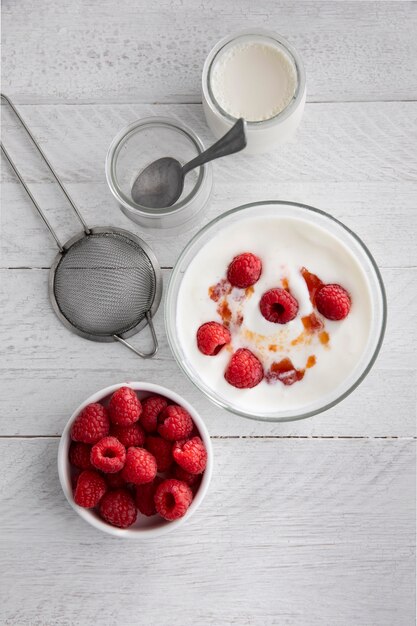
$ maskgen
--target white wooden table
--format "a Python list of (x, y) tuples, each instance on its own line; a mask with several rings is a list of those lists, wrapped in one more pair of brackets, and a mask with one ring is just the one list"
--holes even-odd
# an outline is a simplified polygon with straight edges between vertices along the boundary
[[(47, 296), (47, 272), (55, 253), (54, 244), (8, 166), (4, 165), (1, 246), (2, 307), (1, 344), (0, 496), (1, 500), (0, 623), (18, 625), (183, 625), (411, 626), (414, 622), (416, 338), (417, 114), (417, 2), (344, 2), (255, 0), (87, 0), (3, 0), (3, 91), (13, 98), (92, 226), (111, 223), (140, 233), (156, 252), (167, 280), (179, 252), (193, 233), (172, 237), (150, 235), (127, 220), (117, 208), (105, 183), (103, 162), (110, 140), (121, 127), (142, 116), (160, 114), (177, 117), (193, 127), (207, 145), (212, 139), (201, 112), (199, 86), (203, 59), (219, 37), (253, 24), (281, 32), (299, 49), (306, 63), (309, 101), (296, 140), (272, 155), (254, 158), (242, 155), (214, 164), (215, 186), (206, 221), (234, 206), (259, 199), (285, 199), (309, 203), (330, 212), (356, 231), (368, 244), (382, 270), (389, 301), (389, 322), (383, 350), (370, 375), (356, 392), (332, 410), (301, 423), (267, 424), (239, 419), (213, 406), (185, 379), (172, 358), (164, 334), (162, 305), (155, 319), (161, 346), (157, 359), (143, 362), (118, 345), (90, 343), (68, 332), (53, 314)], [(211, 489), (199, 512), (182, 529), (157, 541), (127, 543), (99, 534), (77, 517), (64, 499), (57, 477), (56, 458), (59, 436), (71, 412), (87, 396), (103, 386), (129, 379), (164, 382), (188, 398), (203, 415), (214, 441), (215, 469)], [(79, 228), (33, 152), (21, 149), (15, 125), (4, 121), (4, 136), (64, 239)]]

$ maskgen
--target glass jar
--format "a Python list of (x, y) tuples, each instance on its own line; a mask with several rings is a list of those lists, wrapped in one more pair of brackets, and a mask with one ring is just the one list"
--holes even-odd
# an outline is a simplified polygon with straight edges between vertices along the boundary
[(202, 93), (203, 107), (207, 123), (217, 139), (227, 132), (236, 121), (217, 101), (212, 88), (212, 79), (214, 69), (225, 53), (229, 51), (238, 44), (251, 43), (259, 43), (274, 47), (285, 55), (293, 66), (296, 73), (296, 85), (294, 93), (290, 101), (285, 108), (272, 117), (259, 121), (247, 121), (247, 136), (248, 144), (245, 152), (251, 154), (267, 152), (292, 137), (301, 121), (306, 98), (306, 81), (304, 67), (300, 56), (294, 48), (280, 36), (268, 31), (260, 30), (245, 30), (221, 40), (211, 50), (204, 64), (202, 78)]
[(163, 157), (173, 157), (183, 165), (204, 151), (204, 147), (198, 136), (190, 129), (179, 121), (162, 117), (151, 117), (136, 121), (120, 131), (111, 144), (107, 155), (105, 167), (107, 182), (112, 193), (119, 203), (123, 212), (133, 221), (145, 227), (159, 229), (170, 229), (174, 233), (176, 227), (194, 226), (209, 199), (212, 187), (212, 170), (210, 162), (189, 172), (185, 178), (183, 194), (174, 205), (161, 209), (155, 209), (139, 205), (133, 199), (131, 193), (132, 186), (138, 174), (154, 161)]

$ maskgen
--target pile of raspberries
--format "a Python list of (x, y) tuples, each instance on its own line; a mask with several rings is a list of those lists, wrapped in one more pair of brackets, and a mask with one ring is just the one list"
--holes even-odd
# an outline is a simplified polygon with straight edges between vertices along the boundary
[(207, 461), (207, 452), (190, 414), (181, 406), (169, 403), (167, 399), (158, 395), (151, 395), (140, 402), (134, 390), (128, 387), (120, 387), (111, 397), (107, 405), (93, 403), (84, 408), (72, 424), (69, 460), (74, 471), (74, 500), (77, 505), (90, 509), (96, 509), (101, 518), (111, 525), (121, 528), (128, 528), (137, 520), (138, 511), (145, 516), (159, 515), (166, 520), (172, 521), (185, 515), (199, 487)]

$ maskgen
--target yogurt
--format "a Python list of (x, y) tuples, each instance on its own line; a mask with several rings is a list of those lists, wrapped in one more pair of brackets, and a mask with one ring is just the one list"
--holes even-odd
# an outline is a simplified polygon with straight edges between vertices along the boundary
[[(177, 301), (177, 334), (188, 364), (198, 375), (202, 382), (229, 406), (247, 413), (264, 414), (296, 410), (302, 412), (310, 410), (314, 406), (324, 406), (327, 398), (340, 388), (354, 375), (367, 349), (372, 320), (372, 302), (368, 280), (355, 256), (333, 233), (300, 218), (277, 217), (247, 217), (224, 228), (198, 252), (182, 278)], [(285, 385), (279, 380), (267, 381), (267, 377), (253, 389), (238, 389), (228, 384), (223, 376), (232, 355), (240, 347), (248, 348), (261, 360), (265, 371), (273, 369), (274, 364), (290, 359), (295, 369), (303, 373), (302, 378), (293, 384)], [(335, 322), (324, 319), (313, 306), (303, 268), (316, 275), (325, 283), (340, 283), (350, 294), (352, 303), (349, 315), (343, 320)], [(266, 320), (260, 312), (259, 302), (264, 292), (277, 287), (287, 288), (298, 301), (299, 309), (296, 318), (285, 325), (275, 324)], [(234, 288), (222, 290), (228, 266), (233, 257), (243, 252), (252, 252), (262, 260), (262, 274), (257, 283), (248, 290)], [(205, 356), (198, 349), (196, 339), (197, 330), (205, 321), (225, 322), (230, 325), (232, 341), (215, 356)], [(316, 318), (319, 322), (318, 329), (311, 331), (305, 321)]]

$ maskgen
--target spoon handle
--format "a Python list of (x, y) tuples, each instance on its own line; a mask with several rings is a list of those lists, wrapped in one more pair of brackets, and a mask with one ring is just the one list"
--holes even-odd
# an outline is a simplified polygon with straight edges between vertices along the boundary
[(228, 132), (209, 148), (192, 160), (184, 165), (182, 169), (183, 176), (191, 170), (208, 162), (218, 158), (223, 157), (240, 151), (247, 146), (246, 131), (246, 121), (241, 117)]

